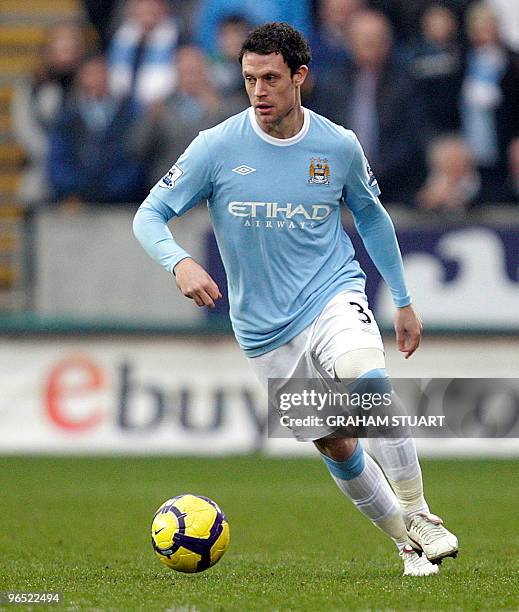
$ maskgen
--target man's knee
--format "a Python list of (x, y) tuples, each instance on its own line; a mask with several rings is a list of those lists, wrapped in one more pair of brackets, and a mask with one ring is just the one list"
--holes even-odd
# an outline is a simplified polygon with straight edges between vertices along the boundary
[(313, 442), (320, 452), (335, 461), (346, 461), (354, 454), (358, 441), (356, 438), (327, 436)]
[[(335, 375), (343, 381), (353, 381), (370, 372), (379, 371), (379, 373), (385, 369), (385, 360), (383, 351), (376, 348), (367, 348), (349, 351), (343, 354), (338, 357), (334, 364)], [(357, 447), (357, 437), (340, 436), (340, 431), (336, 433), (313, 442), (321, 453), (335, 461), (346, 461), (353, 455)]]
[[(339, 380), (339, 384), (346, 388), (351, 398), (358, 398), (351, 405), (347, 404), (349, 413), (353, 416), (365, 415), (369, 411), (374, 414), (387, 418), (394, 413), (394, 396), (391, 382), (386, 372), (384, 354), (382, 350), (374, 348), (356, 350), (345, 353), (337, 358), (334, 365), (336, 376)], [(371, 437), (375, 435), (383, 435), (387, 432), (376, 425), (369, 424), (359, 426), (360, 430), (353, 428), (350, 434), (357, 437)]]
[(375, 348), (365, 348), (349, 351), (344, 353), (338, 357), (334, 364), (335, 375), (342, 380), (354, 380), (373, 370), (381, 369), (385, 369), (385, 360), (384, 353), (381, 349)]

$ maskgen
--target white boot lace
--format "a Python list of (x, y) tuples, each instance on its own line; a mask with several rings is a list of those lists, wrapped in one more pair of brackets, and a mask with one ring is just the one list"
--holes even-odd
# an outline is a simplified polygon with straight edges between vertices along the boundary
[(415, 525), (413, 525), (414, 529), (423, 539), (425, 543), (431, 543), (435, 538), (439, 537), (443, 537), (445, 532), (444, 528), (440, 525), (436, 525), (428, 521), (422, 517), (419, 521), (415, 519)]

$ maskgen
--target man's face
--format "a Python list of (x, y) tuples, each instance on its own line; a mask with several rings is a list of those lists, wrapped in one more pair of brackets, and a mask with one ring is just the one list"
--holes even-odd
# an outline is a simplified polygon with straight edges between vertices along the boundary
[(163, 0), (134, 0), (129, 6), (130, 16), (137, 21), (146, 32), (151, 32), (167, 15), (167, 7)]
[(196, 97), (200, 95), (203, 91), (207, 91), (209, 81), (207, 63), (204, 54), (199, 48), (190, 46), (179, 49), (175, 57), (175, 61), (177, 73), (178, 89), (183, 93), (187, 95)]
[(248, 31), (248, 27), (246, 24), (236, 23), (227, 23), (220, 26), (218, 33), (218, 48), (220, 53), (226, 58), (234, 60), (239, 54), (243, 43), (247, 36)]
[(60, 71), (75, 71), (77, 66), (85, 52), (85, 44), (84, 35), (81, 29), (75, 25), (63, 24), (59, 24), (52, 29), (46, 50), (46, 59), (48, 64)]
[(299, 94), (298, 89), (305, 79), (308, 69), (303, 65), (293, 76), (280, 53), (275, 53), (264, 55), (246, 52), (242, 60), (242, 71), (245, 81), (245, 87), (259, 124), (266, 128), (277, 125), (293, 110), (299, 100)]
[(353, 19), (350, 25), (350, 39), (351, 49), (356, 63), (362, 68), (377, 70), (381, 68), (387, 59), (391, 51), (392, 45), (392, 39), (390, 25), (386, 18), (380, 15), (376, 15), (371, 13), (365, 13), (358, 16)]
[(101, 99), (105, 97), (108, 93), (108, 76), (106, 64), (100, 59), (94, 58), (83, 65), (80, 69), (78, 75), (78, 81), (81, 92), (88, 98)]
[(334, 27), (346, 28), (353, 15), (365, 5), (365, 0), (323, 0), (320, 4), (320, 16), (321, 20), (324, 24), (333, 28)]
[(471, 43), (476, 47), (488, 45), (499, 44), (499, 31), (497, 22), (494, 16), (489, 14), (486, 14), (474, 19), (468, 26), (468, 36)]

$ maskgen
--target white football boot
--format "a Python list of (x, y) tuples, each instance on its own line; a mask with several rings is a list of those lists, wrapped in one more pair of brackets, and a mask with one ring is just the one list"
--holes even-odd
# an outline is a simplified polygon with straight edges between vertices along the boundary
[(418, 513), (411, 518), (407, 529), (409, 538), (422, 550), (429, 561), (434, 564), (440, 564), (445, 557), (456, 557), (458, 552), (458, 542), (457, 537), (446, 529), (443, 525), (443, 520), (439, 517), (430, 513)]
[(427, 576), (436, 574), (440, 571), (438, 565), (434, 565), (428, 561), (425, 555), (420, 556), (410, 545), (406, 545), (399, 553), (399, 554), (403, 561), (404, 565), (404, 569), (403, 576)]

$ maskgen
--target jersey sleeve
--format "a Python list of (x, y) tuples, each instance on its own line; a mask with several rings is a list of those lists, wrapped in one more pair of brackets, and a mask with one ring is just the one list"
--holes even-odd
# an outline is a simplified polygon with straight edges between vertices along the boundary
[(204, 199), (210, 198), (212, 193), (211, 168), (208, 150), (204, 135), (200, 133), (192, 142), (178, 160), (151, 190), (150, 195), (159, 200), (170, 210), (173, 216), (180, 216)]
[(395, 306), (402, 307), (409, 305), (412, 299), (406, 284), (401, 253), (393, 224), (389, 215), (379, 201), (375, 205), (358, 210), (352, 213), (357, 230), (370, 257), (390, 290)]
[(133, 223), (134, 234), (148, 254), (169, 272), (173, 272), (176, 265), (183, 259), (191, 256), (176, 242), (167, 225), (168, 221), (173, 217), (181, 215), (205, 198), (209, 198), (212, 194), (211, 171), (207, 147), (203, 135), (199, 134), (169, 171), (153, 188), (136, 213)]
[(343, 195), (346, 206), (354, 213), (361, 210), (367, 206), (379, 203), (378, 197), (381, 193), (375, 176), (364, 153), (361, 145), (354, 133), (352, 144), (353, 150), (353, 154), (343, 189)]
[(343, 195), (345, 202), (352, 214), (357, 230), (370, 257), (389, 288), (396, 306), (401, 307), (409, 305), (412, 301), (405, 279), (401, 254), (393, 224), (389, 215), (380, 202), (378, 197), (381, 193), (377, 181), (365, 156), (361, 145), (356, 136), (350, 132), (352, 137), (353, 155), (343, 190)]

